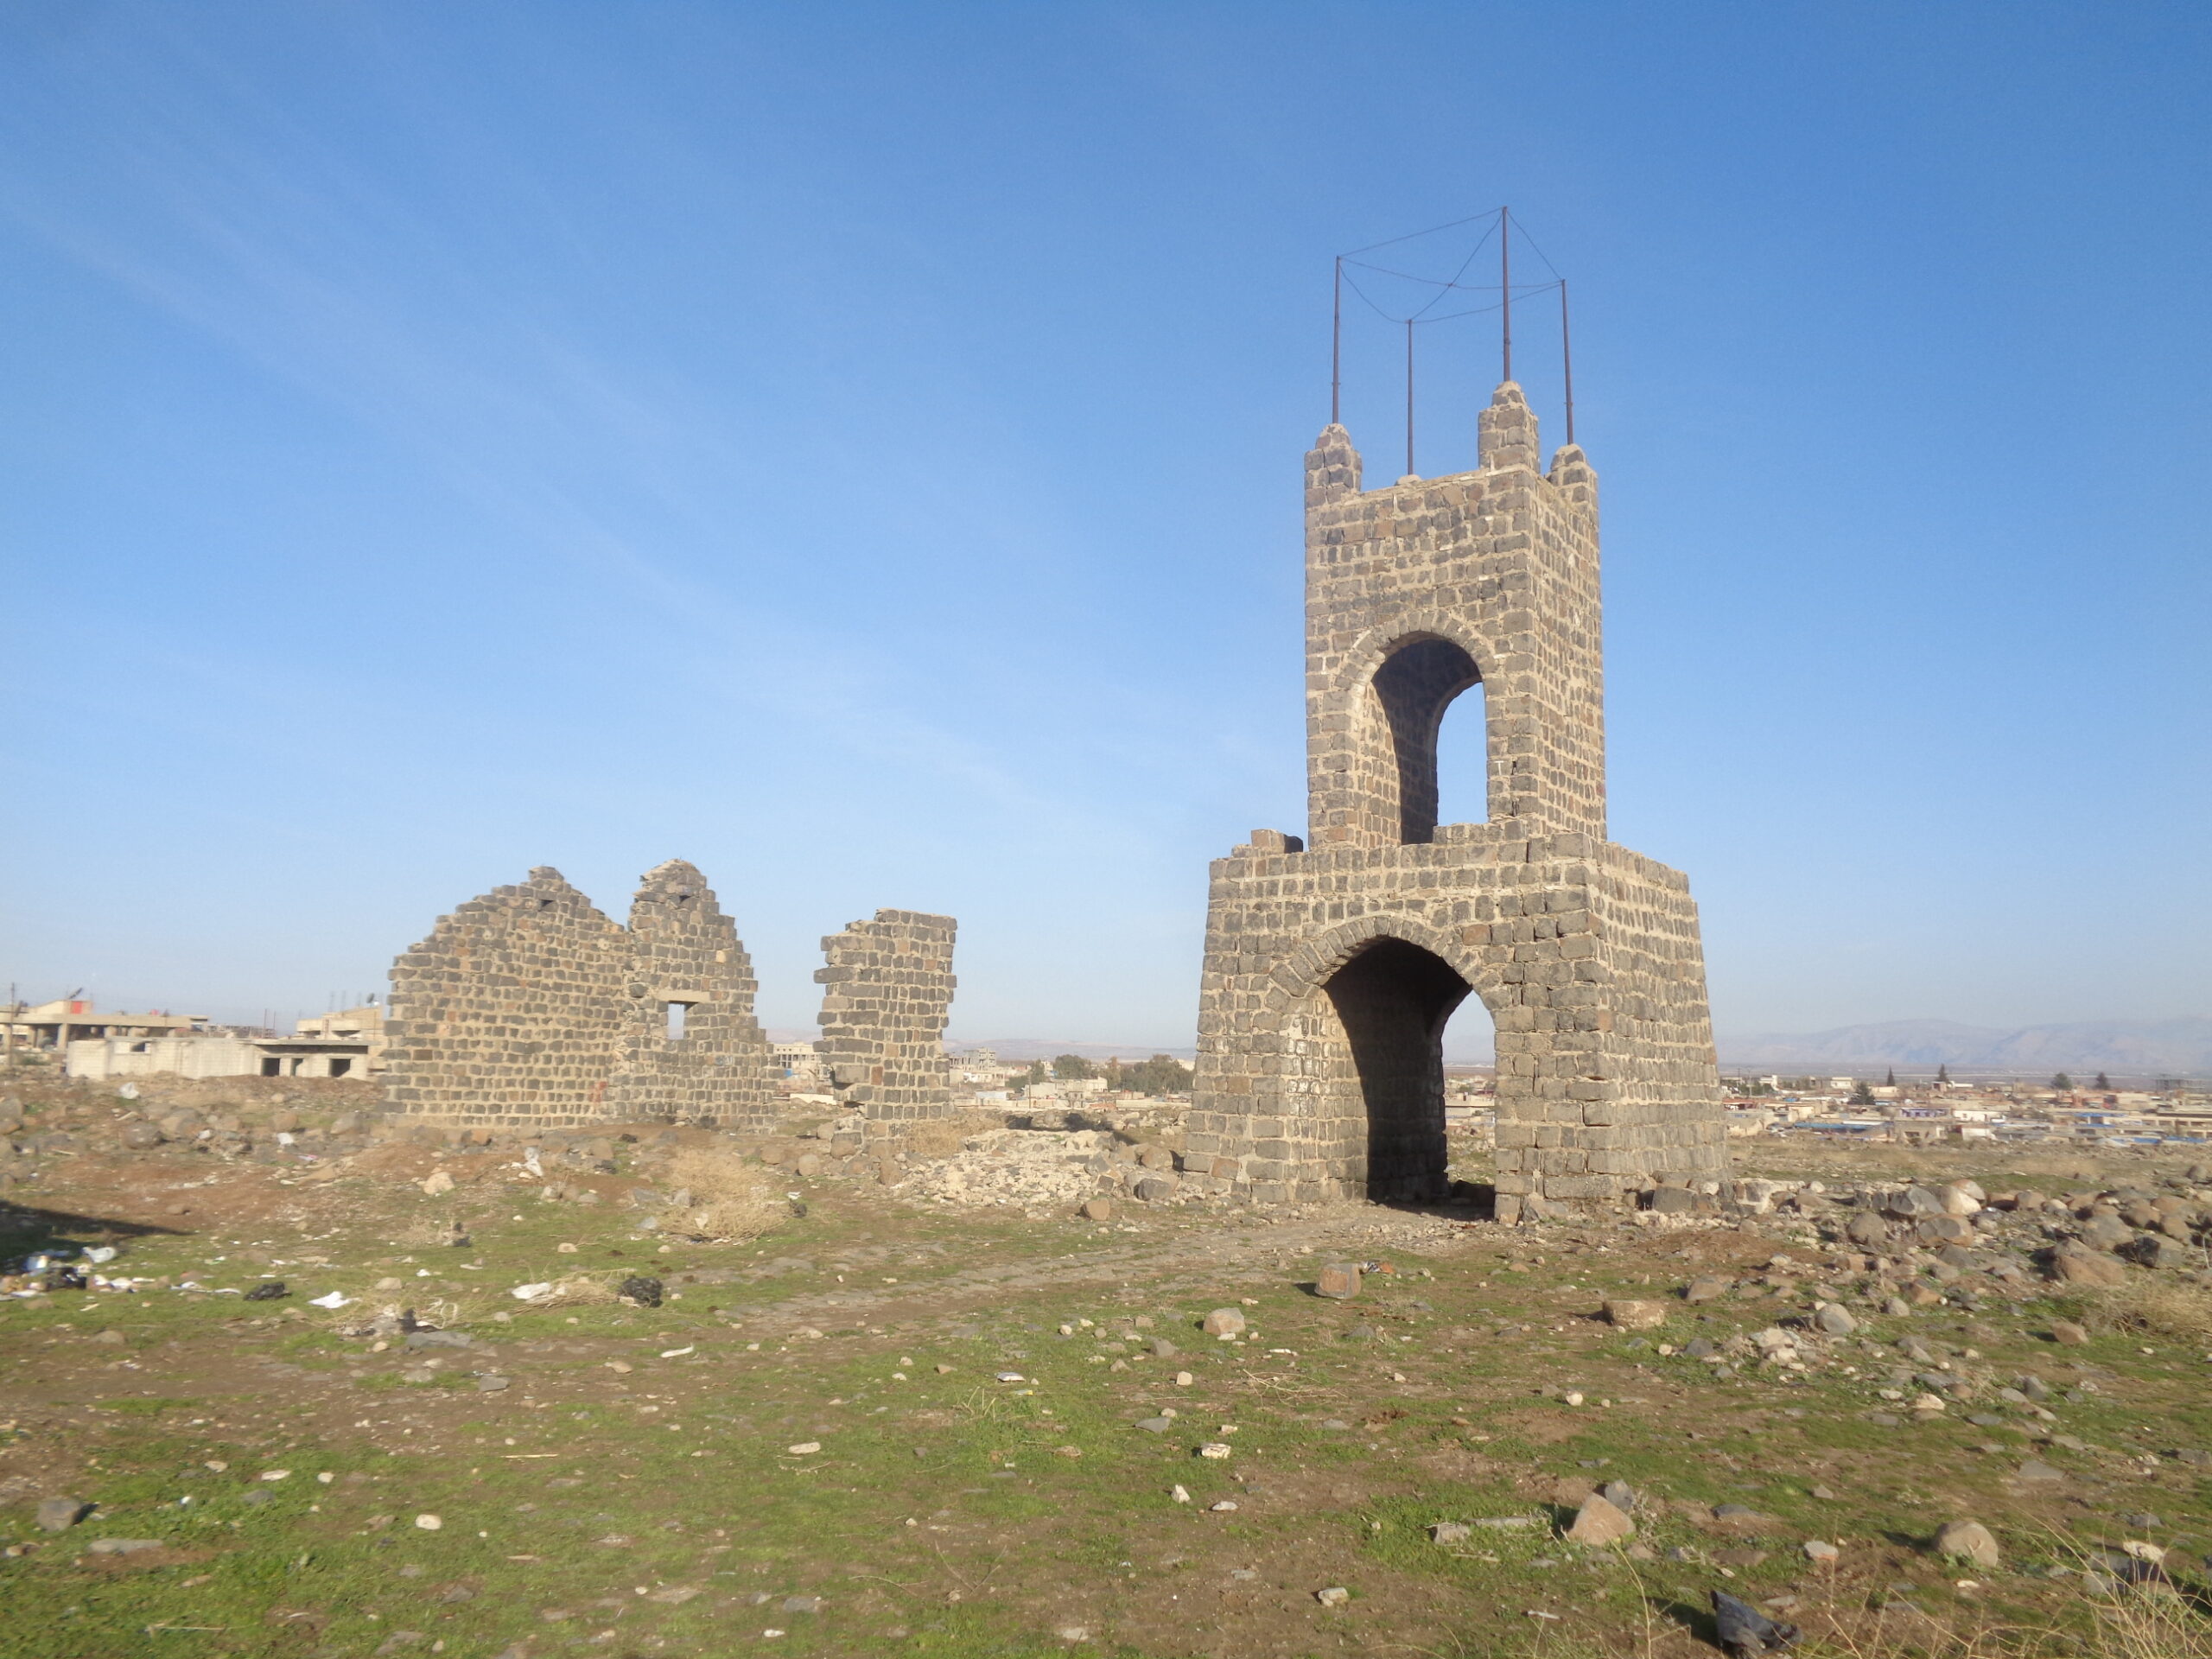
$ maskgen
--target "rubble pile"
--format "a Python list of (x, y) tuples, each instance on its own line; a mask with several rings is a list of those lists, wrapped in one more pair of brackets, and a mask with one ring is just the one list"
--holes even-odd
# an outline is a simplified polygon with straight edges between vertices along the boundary
[(1980, 1294), (2029, 1294), (2038, 1280), (2088, 1287), (2114, 1287), (2130, 1281), (2130, 1267), (2181, 1274), (2212, 1285), (2212, 1166), (2199, 1164), (2178, 1176), (2146, 1176), (2137, 1185), (2050, 1194), (2030, 1189), (1990, 1192), (1967, 1178), (1936, 1185), (1845, 1184), (1749, 1179), (1656, 1188), (1637, 1220), (1649, 1227), (1732, 1225), (1781, 1231), (1841, 1260), (1847, 1268), (1887, 1277), (1891, 1300), (1971, 1302)]
[(1105, 1189), (1105, 1178), (1115, 1165), (1112, 1132), (1094, 1130), (1060, 1131), (1005, 1129), (969, 1136), (958, 1154), (924, 1167), (908, 1178), (903, 1192), (921, 1200), (964, 1206), (1011, 1205), (1027, 1210), (1066, 1209)]

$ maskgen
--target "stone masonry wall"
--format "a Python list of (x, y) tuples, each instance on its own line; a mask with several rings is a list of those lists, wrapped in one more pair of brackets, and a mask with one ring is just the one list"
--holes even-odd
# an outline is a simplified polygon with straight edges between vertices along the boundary
[(547, 1127), (588, 1121), (606, 1115), (606, 1087), (614, 1065), (628, 975), (628, 936), (552, 868), (540, 867), (522, 885), (499, 887), (441, 918), (429, 937), (395, 960), (387, 1023), (386, 1101), (393, 1112), (429, 1118)]
[[(632, 1118), (671, 1116), (709, 1121), (727, 1128), (763, 1128), (772, 1117), (776, 1097), (770, 1083), (768, 1044), (754, 1017), (756, 982), (734, 926), (696, 866), (672, 860), (647, 873), (633, 901), (628, 928), (630, 950), (625, 1026), (607, 1099), (613, 1116)], [(671, 1004), (684, 1007), (681, 1037), (671, 1036)]]
[(950, 1077), (943, 1041), (956, 981), (951, 971), (956, 922), (953, 918), (887, 909), (822, 940), (828, 963), (815, 977), (825, 988), (820, 1016), (822, 1059), (842, 1102), (862, 1109), (871, 1119), (903, 1121), (945, 1116), (950, 1109)]
[[(1606, 841), (1596, 476), (1580, 448), (1567, 447), (1539, 474), (1535, 423), (1518, 387), (1508, 382), (1484, 413), (1477, 471), (1362, 492), (1360, 460), (1342, 427), (1327, 428), (1306, 461), (1309, 850), (1300, 838), (1265, 830), (1213, 866), (1188, 1160), (1259, 1200), (1423, 1196), (1409, 1171), (1426, 1155), (1432, 1188), (1442, 1173), (1442, 1025), (1465, 995), (1480, 997), (1497, 1029), (1497, 1214), (1516, 1220), (1555, 1205), (1614, 1203), (1662, 1174), (1718, 1174), (1726, 1160), (1696, 913), (1683, 876)], [(1435, 732), (1452, 698), (1478, 679), (1486, 692), (1488, 823), (1435, 824)]]
[[(1580, 448), (1562, 448), (1548, 477), (1535, 471), (1535, 424), (1518, 387), (1508, 382), (1483, 416), (1484, 466), (1474, 472), (1361, 492), (1361, 461), (1343, 427), (1327, 428), (1307, 458), (1306, 673), (1310, 840), (1314, 847), (1397, 845), (1402, 838), (1400, 735), (1376, 686), (1378, 673), (1408, 646), (1446, 640), (1470, 657), (1484, 687), (1489, 728), (1487, 798), (1491, 822), (1519, 821), (1526, 833), (1606, 833), (1596, 476)], [(1421, 735), (1433, 744), (1433, 720)]]
[[(613, 923), (550, 868), (537, 868), (522, 886), (500, 887), (441, 918), (430, 936), (397, 959), (391, 970), (385, 1082), (389, 1110), (444, 1121), (539, 1128), (633, 1117), (677, 1117), (750, 1128), (769, 1118), (773, 1102), (766, 1043), (753, 1018), (754, 979), (734, 926), (696, 868), (677, 860), (645, 875), (626, 929)], [(685, 1004), (683, 1036), (669, 1036), (669, 1003)]]

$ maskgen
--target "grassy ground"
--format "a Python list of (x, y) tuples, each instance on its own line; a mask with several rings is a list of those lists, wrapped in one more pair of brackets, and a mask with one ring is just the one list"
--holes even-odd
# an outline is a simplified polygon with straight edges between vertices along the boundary
[[(240, 1288), (280, 1277), (293, 1294), (273, 1304), (182, 1291), (58, 1295), (0, 1306), (1, 1654), (23, 1656), (728, 1654), (1459, 1654), (1708, 1653), (1710, 1590), (1774, 1602), (1819, 1651), (1942, 1652), (2012, 1630), (2030, 1650), (2102, 1652), (2099, 1598), (2040, 1572), (2131, 1538), (2173, 1547), (2175, 1567), (2212, 1543), (2212, 1485), (2171, 1452), (2212, 1446), (2206, 1352), (2118, 1331), (2056, 1350), (2050, 1321), (2080, 1307), (2046, 1300), (1869, 1321), (1869, 1341), (1942, 1340), (2005, 1377), (2033, 1371), (2060, 1389), (2055, 1429), (2019, 1411), (1884, 1426), (1871, 1348), (1793, 1382), (1660, 1356), (1657, 1346), (1759, 1329), (1810, 1306), (1790, 1276), (1627, 1335), (1593, 1317), (1607, 1295), (1664, 1296), (1702, 1268), (1758, 1274), (1786, 1241), (1727, 1231), (1504, 1230), (1355, 1208), (1287, 1223), (1177, 1211), (1101, 1226), (912, 1211), (874, 1189), (803, 1183), (809, 1212), (742, 1246), (660, 1246), (614, 1206), (537, 1203), (493, 1175), (434, 1201), (397, 1173), (321, 1182), (168, 1152), (136, 1160), (83, 1156), (41, 1185), (41, 1232), (124, 1240), (130, 1270)], [(581, 1271), (655, 1273), (672, 1294), (659, 1309), (601, 1303), (533, 1312), (506, 1290)], [(1644, 1496), (1636, 1550), (1580, 1551), (1556, 1534), (1591, 1484), (1614, 1478)], [(398, 1299), (463, 1320), (475, 1347), (383, 1350), (340, 1329)], [(1954, 1516), (1980, 1518), (2005, 1549), (1995, 1573), (1936, 1560), (1927, 1541)], [(1379, 1255), (1393, 1263), (1353, 1303), (1323, 1302), (1305, 1288), (1325, 1262)], [(70, 1533), (38, 1531), (35, 1501), (62, 1493), (100, 1506)], [(1219, 1343), (1196, 1328), (1217, 1306), (1241, 1307), (1248, 1338)], [(1434, 1522), (1534, 1516), (1440, 1547)], [(405, 1243), (456, 1217), (467, 1247)], [(156, 1541), (158, 1549), (96, 1556), (98, 1538)], [(1833, 1567), (1805, 1558), (1808, 1538), (1841, 1546)], [(356, 1300), (334, 1314), (303, 1304), (334, 1289)], [(2063, 1478), (2016, 1479), (2031, 1456)]]

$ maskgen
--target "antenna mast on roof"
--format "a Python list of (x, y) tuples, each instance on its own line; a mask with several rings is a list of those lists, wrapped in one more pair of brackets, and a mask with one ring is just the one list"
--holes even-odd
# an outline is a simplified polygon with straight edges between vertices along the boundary
[(1566, 441), (1570, 447), (1575, 444), (1570, 337), (1569, 334), (1567, 280), (1561, 276), (1559, 284), (1560, 299), (1562, 361), (1565, 399)]
[(1332, 426), (1340, 424), (1342, 292), (1343, 280), (1343, 257), (1340, 254), (1335, 260), (1332, 300), (1332, 328), (1331, 423)]
[(1406, 417), (1406, 475), (1412, 476), (1414, 473), (1414, 321), (1409, 318), (1406, 323), (1407, 357), (1406, 361), (1407, 404)]
[(1503, 381), (1512, 381), (1512, 336), (1510, 314), (1510, 208), (1502, 207), (1498, 213), (1501, 248), (1501, 297), (1503, 355)]

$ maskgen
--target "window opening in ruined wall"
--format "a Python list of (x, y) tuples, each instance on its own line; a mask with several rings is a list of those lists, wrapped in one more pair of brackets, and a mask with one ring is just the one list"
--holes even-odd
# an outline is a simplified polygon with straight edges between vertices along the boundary
[(679, 1001), (671, 1001), (665, 1004), (665, 1037), (671, 1040), (681, 1040), (684, 1036), (689, 1005)]
[[(1378, 714), (1389, 734), (1397, 778), (1401, 842), (1409, 845), (1433, 842), (1439, 822), (1486, 822), (1487, 767), (1484, 708), (1478, 665), (1466, 651), (1452, 641), (1429, 634), (1408, 639), (1394, 649), (1373, 677), (1372, 690)], [(1469, 817), (1440, 817), (1440, 740), (1447, 711), (1470, 690), (1478, 692), (1460, 717), (1452, 722), (1451, 801), (1454, 810)], [(1476, 756), (1471, 798), (1464, 752), (1471, 747)], [(1461, 734), (1469, 729), (1476, 734), (1471, 741)]]

